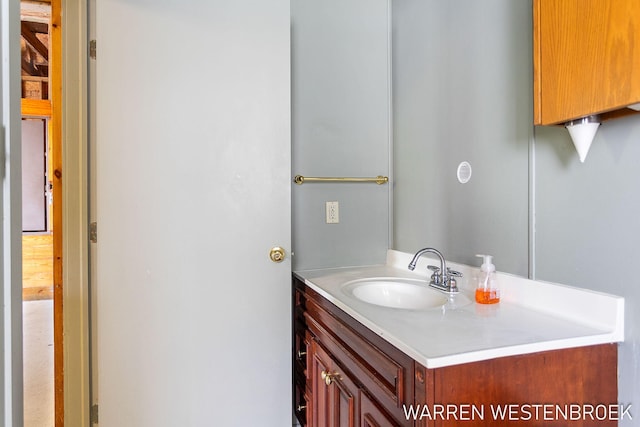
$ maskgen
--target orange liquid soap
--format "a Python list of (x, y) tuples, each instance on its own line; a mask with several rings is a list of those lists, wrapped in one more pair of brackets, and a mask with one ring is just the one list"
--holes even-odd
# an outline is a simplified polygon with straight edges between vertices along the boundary
[(491, 289), (477, 288), (475, 292), (475, 299), (477, 303), (484, 304), (494, 304), (500, 302), (500, 295), (499, 290), (495, 289)]

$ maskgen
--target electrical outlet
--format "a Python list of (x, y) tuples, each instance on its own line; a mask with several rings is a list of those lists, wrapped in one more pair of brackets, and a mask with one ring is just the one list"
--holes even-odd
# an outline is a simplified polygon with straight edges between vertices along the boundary
[(335, 224), (339, 223), (339, 204), (336, 200), (332, 202), (326, 202), (326, 223), (329, 224)]

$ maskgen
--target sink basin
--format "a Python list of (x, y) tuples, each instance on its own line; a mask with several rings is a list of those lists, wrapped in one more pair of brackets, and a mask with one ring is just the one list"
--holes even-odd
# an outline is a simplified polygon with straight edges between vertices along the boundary
[(428, 288), (428, 284), (424, 281), (413, 279), (387, 278), (369, 278), (367, 279), (360, 279), (348, 282), (343, 285), (342, 290), (344, 293), (367, 303), (385, 307), (418, 310), (440, 307), (446, 304), (448, 300), (447, 296), (435, 290)]

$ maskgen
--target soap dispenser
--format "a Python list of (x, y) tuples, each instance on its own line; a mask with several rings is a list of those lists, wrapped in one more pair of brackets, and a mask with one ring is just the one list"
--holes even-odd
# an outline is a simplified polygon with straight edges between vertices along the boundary
[(494, 304), (500, 302), (500, 293), (497, 282), (494, 264), (492, 262), (492, 255), (477, 255), (475, 256), (483, 258), (483, 262), (480, 268), (480, 273), (477, 281), (477, 285), (475, 293), (475, 301), (481, 304)]

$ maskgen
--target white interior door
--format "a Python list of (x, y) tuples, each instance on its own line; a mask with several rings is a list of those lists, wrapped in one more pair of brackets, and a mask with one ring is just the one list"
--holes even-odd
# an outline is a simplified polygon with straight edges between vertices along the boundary
[(22, 119), (22, 126), (22, 230), (41, 232), (47, 230), (46, 221), (46, 159), (45, 155), (46, 145), (46, 120), (39, 118), (34, 119)]
[(290, 397), (290, 257), (278, 265), (268, 258), (272, 246), (290, 247), (290, 141), (289, 0), (99, 0), (96, 8), (97, 52), (97, 107), (96, 190), (98, 234), (97, 253), (97, 314), (99, 422), (100, 426), (283, 426), (291, 424)]

